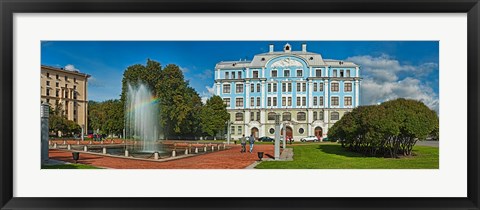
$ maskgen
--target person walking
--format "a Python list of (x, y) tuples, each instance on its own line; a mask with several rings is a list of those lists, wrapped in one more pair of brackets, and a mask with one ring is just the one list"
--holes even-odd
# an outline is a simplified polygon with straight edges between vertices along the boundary
[(246, 139), (245, 135), (242, 135), (242, 136), (241, 140), (240, 138), (241, 144), (242, 149), (241, 147), (241, 153), (247, 152), (246, 151)]
[(254, 145), (255, 139), (253, 136), (253, 134), (251, 134), (249, 138), (250, 148), (250, 153), (252, 153)]

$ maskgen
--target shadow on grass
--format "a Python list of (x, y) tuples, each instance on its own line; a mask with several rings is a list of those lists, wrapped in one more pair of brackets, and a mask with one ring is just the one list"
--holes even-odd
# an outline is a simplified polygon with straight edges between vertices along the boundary
[(365, 157), (361, 154), (349, 151), (345, 148), (341, 147), (341, 145), (321, 145), (316, 149), (318, 149), (328, 154), (333, 154), (348, 157)]

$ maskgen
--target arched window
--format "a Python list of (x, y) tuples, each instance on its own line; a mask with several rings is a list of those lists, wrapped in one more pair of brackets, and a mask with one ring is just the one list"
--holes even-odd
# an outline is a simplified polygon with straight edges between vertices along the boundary
[(337, 112), (332, 112), (331, 115), (331, 120), (339, 120), (339, 113)]
[(236, 112), (235, 119), (237, 121), (243, 121), (243, 113), (239, 113), (241, 112), (237, 113)]
[(284, 112), (282, 116), (282, 121), (291, 121), (291, 113), (289, 112)]
[(268, 120), (275, 120), (276, 113), (274, 112), (269, 112), (268, 115)]
[(305, 121), (306, 119), (306, 113), (304, 112), (301, 112), (297, 113), (297, 120), (300, 121)]
[(317, 112), (315, 111), (313, 111), (313, 120), (317, 120), (318, 119), (317, 116)]
[(324, 120), (324, 113), (325, 112), (321, 111), (320, 110), (318, 119), (320, 120)]

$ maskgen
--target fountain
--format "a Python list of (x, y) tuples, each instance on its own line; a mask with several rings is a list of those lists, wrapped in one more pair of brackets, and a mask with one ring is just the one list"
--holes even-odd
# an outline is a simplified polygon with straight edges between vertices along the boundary
[(161, 148), (156, 142), (158, 140), (159, 118), (158, 120), (159, 112), (158, 99), (154, 97), (148, 87), (141, 83), (136, 86), (128, 85), (127, 98), (125, 106), (125, 124), (127, 137), (134, 139), (136, 143), (128, 148), (129, 152), (150, 153), (158, 152)]

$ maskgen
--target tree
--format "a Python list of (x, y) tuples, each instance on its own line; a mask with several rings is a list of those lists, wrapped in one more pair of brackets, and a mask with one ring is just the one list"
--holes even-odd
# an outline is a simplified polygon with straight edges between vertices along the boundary
[(212, 96), (206, 103), (202, 110), (201, 116), (202, 128), (203, 133), (207, 134), (211, 136), (215, 136), (225, 127), (225, 123), (229, 119), (229, 115), (226, 109), (226, 106), (223, 101), (221, 97), (217, 96)]
[(120, 100), (109, 100), (102, 102), (92, 102), (94, 101), (89, 102), (89, 129), (95, 131), (98, 129), (100, 134), (115, 134), (117, 135), (122, 134), (124, 126), (124, 106)]
[(56, 136), (60, 131), (64, 136), (70, 136), (74, 133), (80, 133), (81, 131), (81, 127), (75, 122), (67, 119), (62, 109), (62, 105), (61, 103), (57, 103), (55, 107), (56, 108), (50, 109), (49, 116), (49, 132), (54, 133), (55, 133)]

